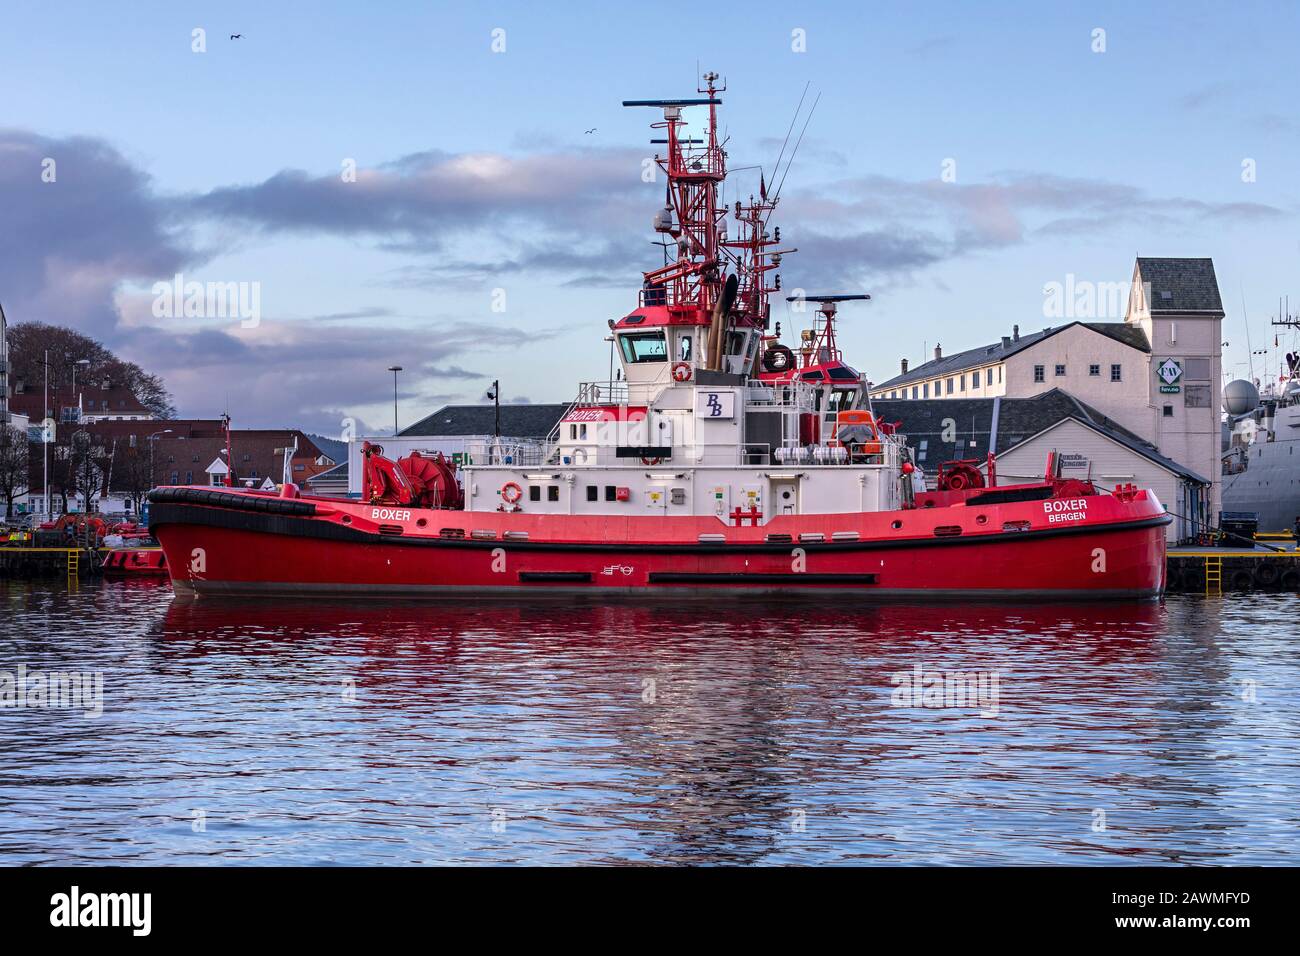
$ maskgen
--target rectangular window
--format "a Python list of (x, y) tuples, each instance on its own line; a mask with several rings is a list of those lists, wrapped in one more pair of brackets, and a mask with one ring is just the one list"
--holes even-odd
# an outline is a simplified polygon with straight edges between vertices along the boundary
[(978, 371), (971, 374), (971, 389), (978, 389), (980, 384), (980, 376)]
[(1184, 379), (1191, 381), (1211, 381), (1211, 359), (1202, 357), (1200, 358), (1188, 358), (1184, 360)]
[(1054, 370), (1055, 376), (1060, 377), (1066, 375), (1066, 365), (1062, 364), (1056, 364)]
[(1163, 406), (1163, 417), (1173, 417), (1173, 406), (1168, 404)]
[(922, 389), (922, 397), (929, 399), (929, 382), (923, 384)]
[(997, 370), (997, 380), (1000, 385), (1003, 381), (1003, 367), (998, 365)]
[(586, 497), (589, 502), (596, 502), (599, 498), (599, 486), (591, 485), (586, 487)]
[(1100, 373), (1100, 364), (1089, 364), (1089, 375), (1093, 377), (1099, 377)]
[(1122, 381), (1122, 366), (1119, 364), (1112, 364), (1110, 367), (1110, 380), (1113, 382), (1118, 382)]
[(1184, 389), (1184, 406), (1191, 408), (1210, 408), (1210, 385), (1186, 385)]
[(990, 386), (993, 384), (993, 368), (986, 369), (986, 384)]
[(1045, 367), (1042, 365), (1035, 365), (1033, 372), (1033, 381), (1036, 383), (1041, 383), (1045, 381)]
[(619, 342), (624, 360), (628, 364), (651, 362), (662, 362), (667, 360), (667, 342), (663, 332), (638, 332), (619, 335)]
[(541, 487), (539, 486), (533, 485), (529, 487), (529, 501), (537, 502), (541, 500)]
[(604, 486), (605, 498), (606, 501), (615, 501), (617, 500), (616, 496), (617, 492), (616, 486)]
[(953, 394), (954, 390), (954, 379), (950, 377), (947, 381), (946, 390), (946, 394)]
[(966, 378), (964, 374), (958, 376), (958, 381), (959, 389), (962, 393), (966, 390)]
[(918, 395), (918, 387), (913, 385), (912, 390), (912, 396), (911, 394), (912, 399), (917, 399)]
[(547, 499), (551, 502), (558, 502), (560, 499), (559, 490), (558, 486), (550, 485), (547, 489)]
[(193, 471), (186, 471), (186, 485), (193, 485)]

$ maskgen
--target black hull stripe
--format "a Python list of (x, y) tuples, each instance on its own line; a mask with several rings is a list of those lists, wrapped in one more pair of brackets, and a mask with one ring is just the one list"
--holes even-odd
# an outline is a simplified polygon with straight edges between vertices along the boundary
[(150, 528), (176, 524), (223, 528), (240, 531), (372, 545), (487, 550), (501, 548), (513, 552), (621, 553), (631, 552), (657, 554), (740, 554), (789, 553), (795, 546), (809, 553), (856, 552), (934, 547), (984, 546), (1083, 534), (1107, 534), (1167, 526), (1172, 520), (1168, 514), (1101, 525), (1074, 525), (1018, 532), (994, 532), (961, 536), (872, 540), (816, 542), (695, 543), (672, 544), (613, 542), (569, 543), (494, 539), (411, 537), (366, 532), (331, 522), (275, 514), (257, 513), (177, 503), (159, 503), (151, 507)]

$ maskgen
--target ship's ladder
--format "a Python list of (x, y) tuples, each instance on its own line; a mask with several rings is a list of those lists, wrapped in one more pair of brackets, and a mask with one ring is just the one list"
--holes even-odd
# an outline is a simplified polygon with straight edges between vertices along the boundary
[(1222, 596), (1222, 556), (1217, 556), (1205, 557), (1205, 595)]

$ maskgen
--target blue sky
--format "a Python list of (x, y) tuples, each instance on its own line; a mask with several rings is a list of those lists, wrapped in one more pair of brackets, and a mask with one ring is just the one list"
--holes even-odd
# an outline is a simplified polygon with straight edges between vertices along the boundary
[[(184, 415), (231, 414), (246, 426), (294, 424), (336, 435), (347, 418), (380, 431), (391, 417), (391, 363), (403, 363), (401, 421), (410, 422), (445, 401), (476, 401), (494, 377), (507, 398), (558, 402), (606, 369), (605, 321), (632, 308), (641, 270), (657, 263), (648, 226), (662, 189), (639, 181), (652, 113), (620, 108), (622, 98), (692, 94), (696, 67), (721, 72), (732, 167), (772, 163), (805, 83), (822, 96), (776, 213), (787, 242), (804, 250), (782, 266), (784, 286), (873, 292), (872, 304), (843, 311), (846, 357), (879, 382), (941, 341), (949, 352), (995, 340), (1012, 326), (1045, 327), (1043, 285), (1066, 279), (1127, 281), (1135, 254), (1214, 257), (1226, 305), (1227, 368), (1246, 362), (1243, 294), (1256, 348), (1271, 340), (1267, 316), (1296, 274), (1299, 129), (1292, 64), (1300, 30), (1296, 4), (947, 4), (713, 4), (694, 29), (670, 20), (653, 4), (223, 3), (10, 5), (0, 37), (0, 205), (12, 225), (0, 232), (0, 296), (11, 319), (71, 324), (166, 378)], [(150, 316), (151, 284), (178, 271), (191, 280), (260, 283), (262, 324)], [(39, 162), (57, 160), (58, 181), (41, 183)], [(357, 162), (359, 182), (340, 184), (344, 160)], [(207, 30), (207, 52), (191, 52), (193, 28)], [(506, 311), (492, 312), (493, 289), (506, 290)], [(956, 182), (940, 180), (943, 161), (955, 160)], [(491, 50), (495, 28), (505, 30), (505, 53)], [(792, 50), (793, 30), (806, 34), (806, 52)], [(1105, 52), (1094, 52), (1096, 28), (1105, 30)]]

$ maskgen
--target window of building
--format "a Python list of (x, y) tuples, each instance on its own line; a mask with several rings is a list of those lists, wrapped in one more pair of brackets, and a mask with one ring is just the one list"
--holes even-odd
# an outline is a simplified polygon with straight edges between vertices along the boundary
[(1122, 366), (1119, 364), (1112, 364), (1110, 367), (1110, 380), (1113, 382), (1118, 382), (1122, 381)]
[(1000, 385), (1003, 381), (1003, 368), (1000, 364), (997, 368), (997, 380)]
[(189, 485), (193, 484), (193, 471), (186, 471), (186, 485)]
[(958, 383), (959, 391), (964, 392), (966, 389), (966, 378), (964, 374), (958, 376)]
[(1184, 379), (1191, 381), (1211, 381), (1211, 359), (1203, 357), (1199, 358), (1187, 358), (1183, 360)]
[(1054, 372), (1055, 376), (1060, 377), (1066, 375), (1066, 365), (1062, 364), (1056, 364), (1054, 368)]
[(993, 384), (993, 377), (994, 371), (992, 367), (991, 367), (986, 370), (986, 384), (990, 386)]
[(1089, 364), (1089, 375), (1093, 377), (1099, 377), (1100, 373), (1100, 364)]
[(1163, 417), (1173, 417), (1173, 406), (1169, 404), (1165, 404), (1163, 407)]
[(954, 394), (954, 379), (951, 377), (947, 380), (946, 391), (947, 394)]
[(547, 500), (551, 502), (557, 502), (560, 500), (559, 487), (555, 485), (550, 485), (547, 489)]
[(588, 502), (594, 502), (598, 500), (599, 496), (599, 486), (593, 485), (588, 485), (586, 488), (586, 497)]
[(174, 485), (179, 484), (179, 471), (171, 471), (171, 479), (170, 483)]
[(980, 376), (978, 371), (971, 374), (971, 389), (978, 389), (980, 384)]
[(1206, 408), (1210, 407), (1210, 385), (1192, 385), (1184, 386), (1184, 407)]
[(1045, 367), (1042, 365), (1035, 365), (1033, 372), (1033, 381), (1036, 383), (1041, 383), (1045, 381)]
[(604, 486), (605, 500), (608, 501), (617, 501), (617, 488), (613, 485)]
[(929, 399), (929, 382), (923, 384), (922, 389), (922, 397)]
[(538, 502), (541, 500), (541, 487), (539, 486), (533, 485), (529, 487), (529, 501)]
[(912, 396), (911, 394), (912, 399), (916, 399), (918, 396), (918, 387), (913, 385), (912, 390)]

